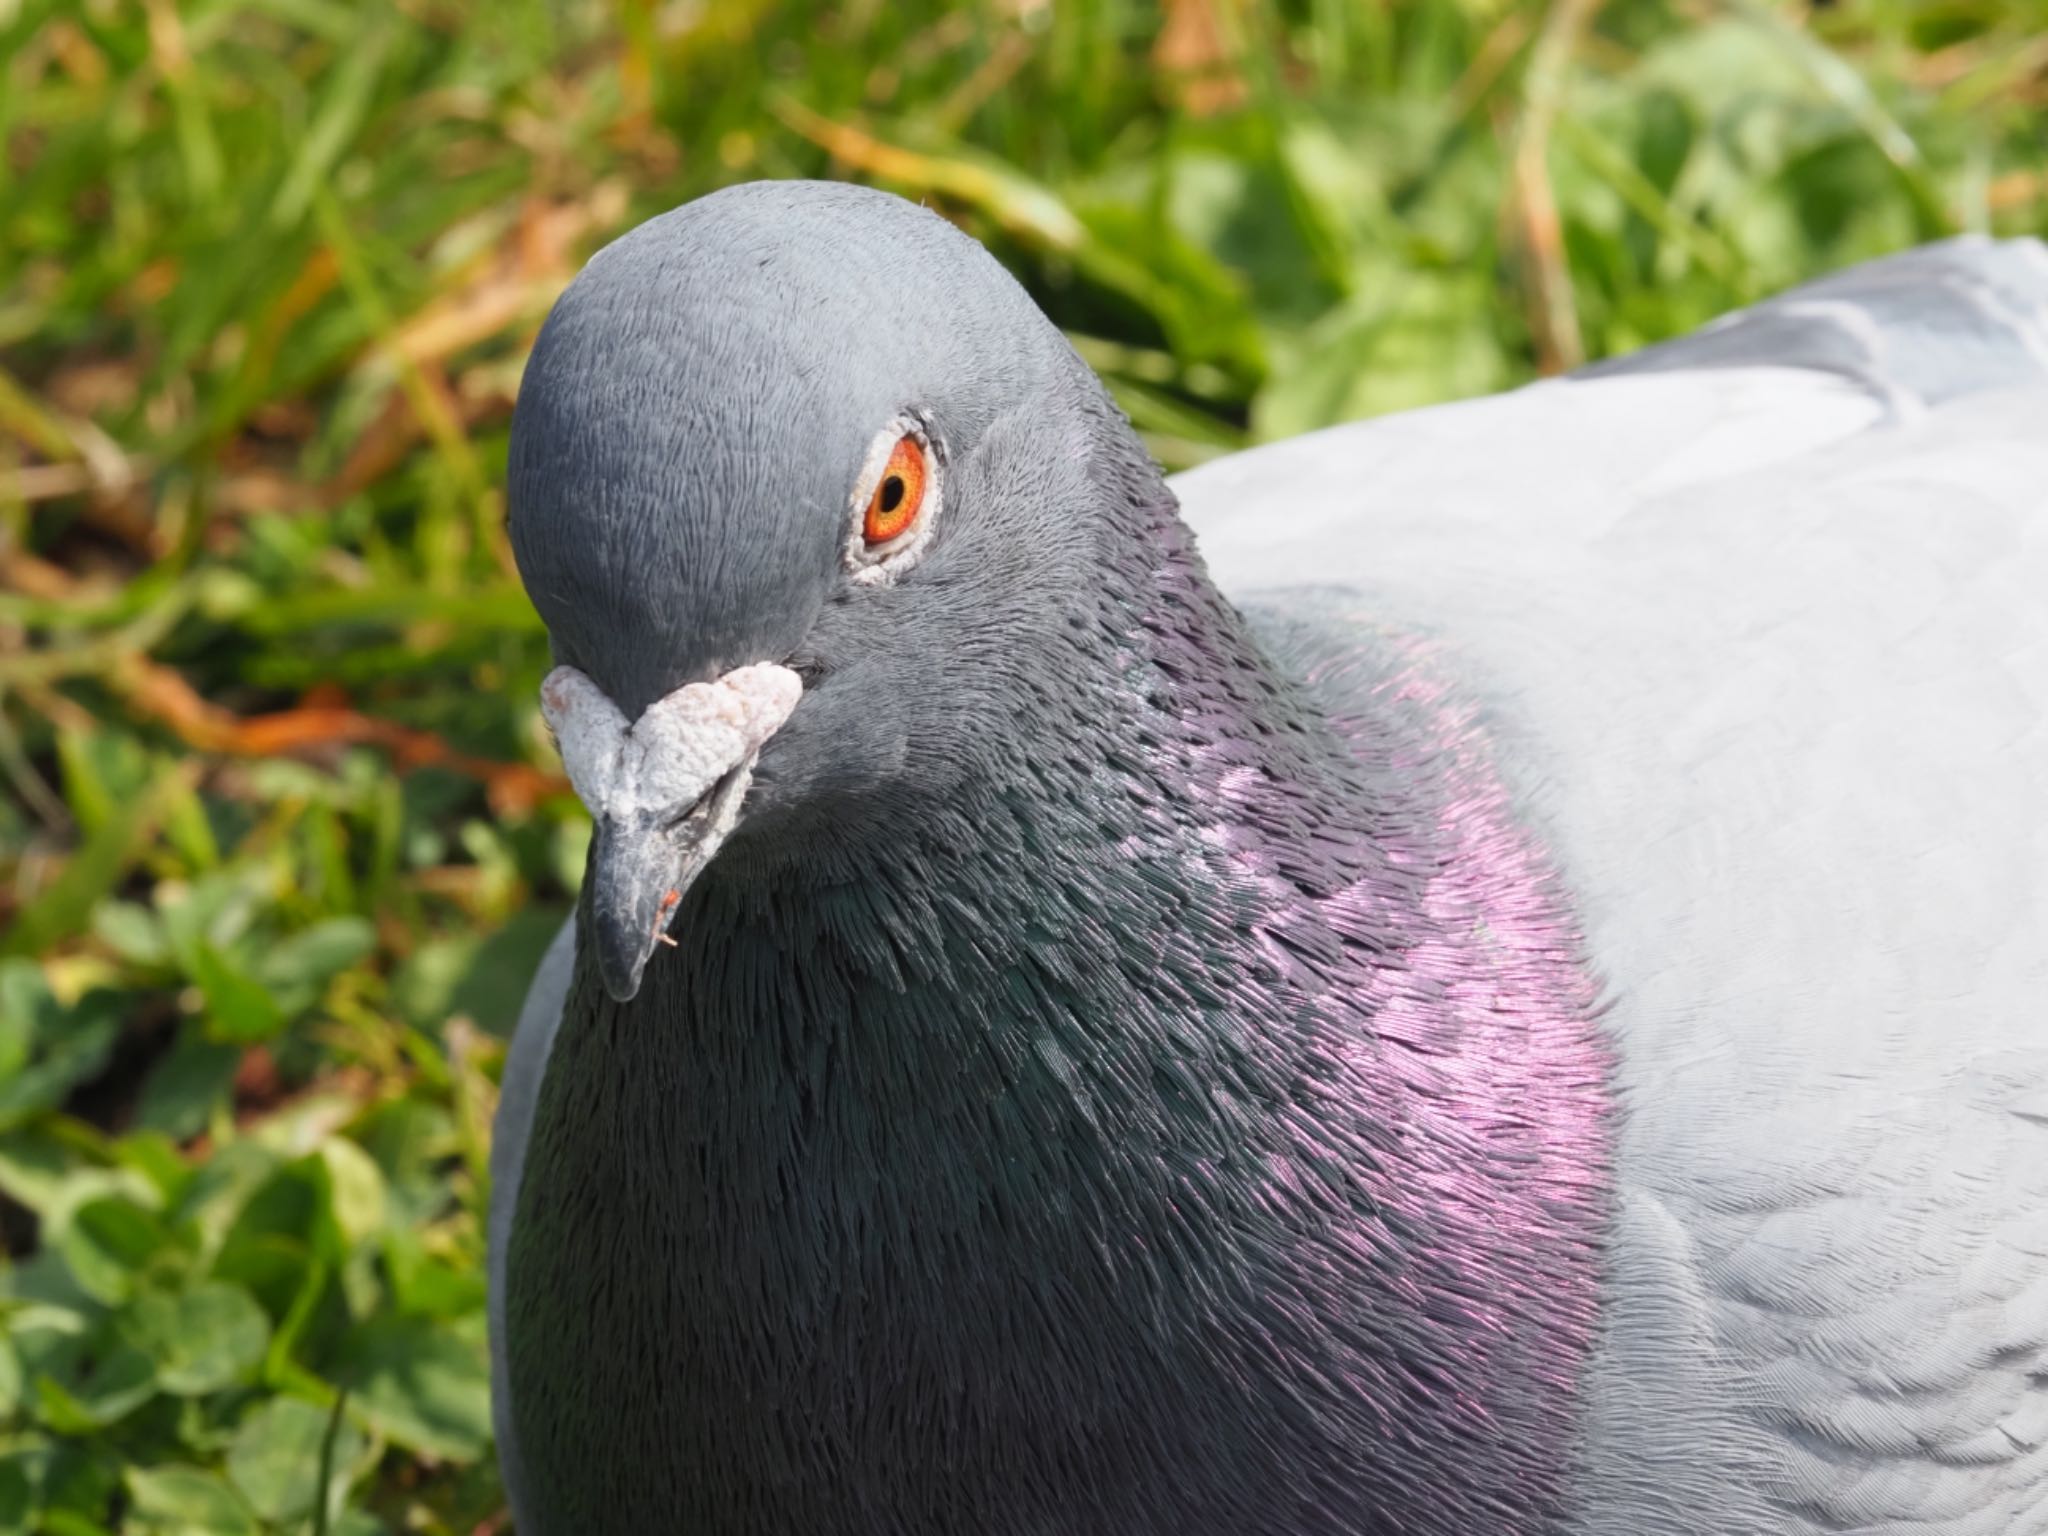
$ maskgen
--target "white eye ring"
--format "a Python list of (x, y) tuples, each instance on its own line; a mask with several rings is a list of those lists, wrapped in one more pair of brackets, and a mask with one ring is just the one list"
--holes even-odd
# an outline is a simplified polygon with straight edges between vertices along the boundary
[[(864, 585), (889, 584), (917, 562), (928, 543), (941, 508), (943, 486), (941, 460), (925, 421), (915, 412), (902, 411), (879, 430), (866, 453), (849, 502), (849, 528), (843, 561), (851, 580)], [(868, 546), (865, 536), (865, 514), (898, 442), (907, 436), (916, 442), (923, 456), (925, 473), (922, 497), (913, 523), (898, 536), (880, 545)]]

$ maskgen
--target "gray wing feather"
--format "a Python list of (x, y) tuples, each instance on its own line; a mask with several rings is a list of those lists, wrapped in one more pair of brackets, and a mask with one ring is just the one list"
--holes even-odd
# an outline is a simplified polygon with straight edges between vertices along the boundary
[(1970, 394), (2048, 383), (2048, 251), (2031, 239), (1996, 243), (1981, 236), (1964, 236), (1851, 268), (1726, 317), (1693, 334), (1584, 370), (1591, 377), (1648, 372), (1736, 367), (1791, 366), (1825, 372), (1853, 382), (1901, 416)]
[(1499, 397), (1335, 430), (1209, 465), (1175, 482), (1213, 571), (1232, 592), (1337, 583), (1463, 658), (1497, 718), (1527, 804), (1579, 898), (1590, 950), (1608, 980), (1624, 1107), (1608, 1339), (1593, 1373), (1578, 1536), (1807, 1536), (1840, 1530), (1918, 1536), (2041, 1536), (2048, 1531), (2048, 599), (2048, 371), (2034, 366), (2048, 270), (2039, 246), (1947, 246), (1831, 280), (1794, 301), (1844, 306), (1868, 350), (1837, 357), (1795, 308), (1766, 306), (1648, 360)]
[(500, 1467), (516, 1526), (524, 1529), (519, 1513), (526, 1504), (515, 1442), (503, 1312), (504, 1269), (523, 1171), (525, 1151), (538, 1096), (575, 966), (575, 920), (573, 912), (546, 950), (528, 991), (503, 1070), (490, 1161), (492, 1179), (487, 1276), (494, 1421)]

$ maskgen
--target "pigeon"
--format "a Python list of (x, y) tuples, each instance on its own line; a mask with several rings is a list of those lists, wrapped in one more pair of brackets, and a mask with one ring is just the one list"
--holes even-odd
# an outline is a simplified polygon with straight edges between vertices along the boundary
[(506, 1063), (492, 1161), (490, 1304), (498, 1451), (520, 1536), (801, 1533), (805, 1536), (1806, 1536), (2048, 1533), (2048, 261), (2039, 243), (1962, 238), (1850, 269), (1644, 353), (1497, 397), (1338, 427), (1163, 478), (1097, 378), (992, 256), (936, 214), (869, 188), (789, 181), (731, 187), (644, 223), (598, 253), (553, 308), (526, 369), (508, 453), (508, 531), (554, 655), (541, 706), (595, 829), (577, 911), (542, 959)]

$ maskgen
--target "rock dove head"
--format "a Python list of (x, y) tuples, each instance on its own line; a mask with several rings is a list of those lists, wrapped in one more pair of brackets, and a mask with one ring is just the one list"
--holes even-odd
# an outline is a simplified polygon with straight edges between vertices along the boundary
[(1101, 560), (1108, 527), (1091, 474), (1091, 443), (1127, 434), (1066, 342), (983, 248), (929, 212), (890, 195), (838, 184), (783, 182), (733, 187), (643, 224), (596, 255), (549, 315), (524, 377), (509, 450), (509, 528), (521, 575), (551, 634), (558, 664), (542, 694), (573, 782), (596, 820), (588, 896), (600, 967), (614, 997), (627, 999), (691, 883), (725, 842), (818, 847), (835, 835), (882, 837), (1010, 738)]

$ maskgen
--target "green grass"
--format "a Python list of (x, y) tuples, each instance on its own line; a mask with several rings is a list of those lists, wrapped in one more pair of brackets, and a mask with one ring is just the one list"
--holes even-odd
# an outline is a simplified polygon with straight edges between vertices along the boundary
[(1959, 229), (2048, 229), (2048, 0), (1848, 0), (1822, 11), (1619, 0), (1238, 3), (992, 3), (957, 14), (933, 3), (457, 4), (452, 0), (0, 0), (0, 1233), (0, 1532), (300, 1532), (322, 1523), (331, 1532), (470, 1532), (498, 1518), (483, 1348), (482, 1220), (494, 1077), (528, 970), (572, 896), (588, 831), (560, 784), (534, 706), (546, 648), (506, 554), (500, 484), (509, 409), (526, 346), (552, 298), (594, 246), (653, 211), (746, 176), (855, 175), (928, 200), (993, 245), (1104, 375), (1169, 466), (1348, 417), (1486, 391), (1677, 332), (1818, 271)]

